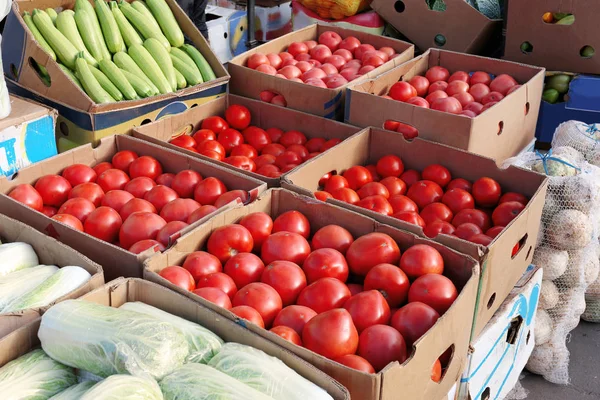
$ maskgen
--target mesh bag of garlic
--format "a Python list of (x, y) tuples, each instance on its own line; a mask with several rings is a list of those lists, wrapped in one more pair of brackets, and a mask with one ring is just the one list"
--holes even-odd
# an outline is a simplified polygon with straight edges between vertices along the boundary
[(568, 335), (578, 324), (586, 308), (585, 294), (588, 287), (597, 280), (600, 269), (598, 235), (600, 231), (600, 168), (588, 163), (581, 152), (571, 146), (560, 146), (545, 154), (534, 152), (524, 153), (505, 162), (505, 166), (514, 165), (545, 174), (550, 178), (542, 216), (541, 230), (532, 263), (543, 268), (544, 274), (535, 324), (535, 347), (526, 367), (531, 372), (541, 375), (548, 381), (559, 384), (569, 384), (569, 352), (566, 345)]

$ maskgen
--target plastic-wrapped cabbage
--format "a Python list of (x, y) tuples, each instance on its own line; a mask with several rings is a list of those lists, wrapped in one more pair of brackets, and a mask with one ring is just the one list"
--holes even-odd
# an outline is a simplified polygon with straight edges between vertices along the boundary
[(137, 312), (149, 315), (164, 322), (170, 323), (182, 332), (188, 341), (189, 347), (189, 354), (185, 362), (207, 363), (214, 355), (218, 353), (224, 341), (211, 331), (199, 325), (154, 307), (141, 302), (129, 302), (122, 305), (120, 309)]
[(159, 382), (163, 395), (166, 400), (236, 400), (240, 399), (249, 400), (273, 400), (273, 398), (266, 395), (231, 377), (213, 368), (203, 364), (191, 363), (180, 367), (165, 377)]
[(67, 300), (54, 305), (43, 315), (38, 335), (43, 348), (49, 356), (67, 365), (88, 371), (103, 378), (116, 374), (129, 374), (159, 379), (183, 364), (189, 350), (187, 342), (182, 333), (170, 324), (144, 314), (118, 309), (80, 300)]
[(93, 381), (84, 381), (66, 389), (52, 397), (48, 400), (79, 400), (83, 395), (85, 393), (92, 387), (97, 383)]
[(12, 301), (4, 308), (3, 313), (12, 312), (32, 308), (45, 307), (56, 300), (78, 288), (89, 280), (91, 276), (87, 271), (80, 267), (74, 266), (65, 266), (59, 270), (44, 282), (26, 294)]
[(208, 365), (244, 383), (253, 388), (278, 400), (309, 399), (315, 400), (324, 399), (332, 400), (331, 396), (324, 390), (295, 372), (280, 360), (252, 347), (236, 343), (226, 343), (222, 347), (220, 352), (210, 361)]
[(47, 399), (69, 387), (77, 383), (76, 377), (72, 368), (65, 366), (52, 359), (43, 351), (39, 349), (30, 352), (4, 365), (0, 370), (0, 391), (2, 399), (37, 400), (42, 400)]
[(59, 270), (57, 266), (43, 265), (39, 265), (39, 266), (23, 269), (0, 277), (0, 313), (3, 313), (3, 309), (12, 301), (30, 292)]
[(19, 270), (36, 266), (40, 264), (36, 253), (31, 245), (21, 242), (0, 244), (0, 276), (2, 276)]
[(159, 386), (154, 380), (137, 377), (129, 375), (113, 375), (97, 383), (81, 397), (81, 400), (162, 400), (163, 396)]

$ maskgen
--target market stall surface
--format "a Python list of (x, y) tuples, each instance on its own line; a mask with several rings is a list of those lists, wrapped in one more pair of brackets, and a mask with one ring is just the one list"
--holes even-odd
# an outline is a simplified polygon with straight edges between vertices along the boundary
[(520, 382), (530, 392), (526, 400), (600, 400), (600, 324), (587, 323), (582, 321), (578, 327), (573, 331), (568, 347), (571, 353), (571, 358), (569, 371), (571, 379), (571, 385), (567, 386), (554, 385), (546, 381), (540, 376), (529, 374)]

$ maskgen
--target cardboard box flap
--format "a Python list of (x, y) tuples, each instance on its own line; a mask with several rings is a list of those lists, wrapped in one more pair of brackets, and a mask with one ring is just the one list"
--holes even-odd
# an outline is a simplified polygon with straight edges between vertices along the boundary
[(26, 100), (14, 95), (10, 95), (9, 97), (11, 105), (11, 112), (8, 117), (0, 120), (0, 132), (8, 127), (20, 125), (22, 124), (47, 115), (51, 115), (54, 119), (57, 114), (55, 110), (32, 101)]
[(41, 321), (39, 317), (36, 320), (31, 322), (0, 339), (0, 349), (4, 350), (0, 352), (0, 367), (17, 358), (27, 353), (40, 345), (39, 339), (37, 335)]

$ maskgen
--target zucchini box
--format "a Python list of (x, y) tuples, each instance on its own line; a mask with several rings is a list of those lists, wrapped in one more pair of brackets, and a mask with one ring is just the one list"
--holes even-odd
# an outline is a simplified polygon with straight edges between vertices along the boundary
[(176, 114), (203, 103), (225, 93), (229, 75), (210, 48), (207, 42), (175, 0), (166, 0), (183, 32), (206, 58), (217, 78), (208, 82), (178, 90), (177, 92), (135, 100), (101, 104), (97, 104), (88, 96), (59, 68), (58, 64), (47, 54), (30, 33), (22, 17), (25, 11), (30, 13), (35, 9), (55, 8), (70, 9), (74, 7), (75, 0), (37, 0), (33, 1), (15, 1), (7, 17), (3, 35), (6, 39), (2, 41), (2, 57), (5, 75), (9, 91), (20, 96), (32, 99), (58, 110), (59, 115), (56, 135), (60, 152), (87, 143), (96, 143), (100, 139), (110, 135), (127, 133), (132, 128), (161, 118), (167, 115)]

